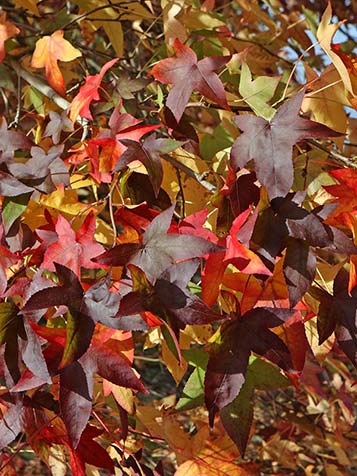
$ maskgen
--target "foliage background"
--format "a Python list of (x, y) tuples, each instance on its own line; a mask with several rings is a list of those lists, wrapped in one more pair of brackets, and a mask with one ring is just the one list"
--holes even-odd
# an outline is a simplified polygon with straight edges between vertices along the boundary
[[(356, 60), (354, 54), (357, 5), (356, 1), (220, 1), (2, 0), (0, 16), (1, 209), (0, 306), (1, 381), (0, 410), (1, 474), (150, 475), (196, 476), (283, 474), (340, 476), (356, 472), (356, 290)], [(270, 308), (279, 324), (264, 327), (256, 308)], [(177, 274), (194, 269), (185, 282), (181, 282), (169, 264), (188, 259)], [(193, 51), (203, 69), (205, 58), (216, 57), (200, 77)], [(250, 134), (249, 145), (258, 144), (252, 157), (241, 141)], [(281, 108), (295, 100), (294, 112), (285, 116)], [(274, 139), (263, 131), (277, 122)], [(247, 114), (260, 119), (248, 127)], [(182, 63), (167, 63), (182, 54)], [(338, 28), (340, 45), (332, 38)], [(211, 91), (203, 80), (210, 78)]]

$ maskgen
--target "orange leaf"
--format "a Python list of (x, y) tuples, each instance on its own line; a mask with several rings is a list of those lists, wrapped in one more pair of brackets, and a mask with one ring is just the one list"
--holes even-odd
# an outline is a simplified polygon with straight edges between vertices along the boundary
[(92, 120), (93, 118), (89, 109), (90, 104), (94, 100), (99, 100), (100, 98), (98, 91), (98, 89), (103, 78), (105, 73), (118, 61), (118, 57), (104, 64), (99, 74), (88, 76), (84, 85), (80, 89), (79, 93), (75, 96), (71, 104), (70, 109), (70, 119), (74, 122), (79, 115)]
[(5, 41), (10, 38), (16, 35), (20, 32), (20, 30), (10, 22), (6, 20), (6, 12), (1, 12), (0, 15), (0, 63), (4, 60), (5, 54)]
[[(188, 459), (179, 466), (174, 476), (255, 476), (258, 474), (254, 469), (250, 470), (242, 466), (234, 463), (238, 456), (236, 448), (234, 444), (227, 435), (216, 438), (210, 438), (205, 427), (202, 427), (195, 436), (191, 446), (192, 450), (192, 458)], [(200, 440), (204, 444), (196, 454), (195, 447), (198, 442), (194, 440)]]
[(81, 56), (81, 52), (72, 46), (68, 41), (63, 38), (64, 33), (62, 29), (54, 32), (51, 36), (45, 36), (37, 41), (34, 53), (31, 62), (31, 67), (37, 68), (41, 68), (45, 67), (47, 79), (52, 88), (56, 90), (59, 94), (64, 95), (65, 91), (64, 79), (57, 63), (58, 60), (67, 62), (75, 59)]

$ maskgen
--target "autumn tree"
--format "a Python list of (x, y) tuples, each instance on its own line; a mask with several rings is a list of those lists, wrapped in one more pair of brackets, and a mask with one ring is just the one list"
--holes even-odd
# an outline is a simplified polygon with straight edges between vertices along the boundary
[(355, 1), (200, 0), (2, 0), (0, 7), (0, 241), (0, 474), (7, 476), (24, 474), (165, 476), (352, 475), (357, 467), (356, 447), (357, 285), (357, 189), (356, 154), (357, 62), (355, 55), (357, 5)]

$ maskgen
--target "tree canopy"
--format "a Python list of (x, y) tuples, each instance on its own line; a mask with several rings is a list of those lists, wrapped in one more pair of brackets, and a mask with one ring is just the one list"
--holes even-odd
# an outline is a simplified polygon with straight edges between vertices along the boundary
[(41, 473), (56, 476), (165, 476), (352, 475), (356, 469), (357, 274), (357, 60), (355, 55), (357, 2), (353, 1), (225, 0), (2, 0), (0, 12), (0, 473), (9, 476)]

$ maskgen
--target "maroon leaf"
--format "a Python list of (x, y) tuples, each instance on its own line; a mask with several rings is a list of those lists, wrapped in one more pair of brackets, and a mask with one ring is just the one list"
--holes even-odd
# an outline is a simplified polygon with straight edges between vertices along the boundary
[(33, 143), (22, 133), (23, 132), (8, 130), (6, 119), (2, 118), (0, 128), (0, 151), (1, 153), (0, 162), (6, 162), (13, 157), (13, 153), (17, 150), (24, 149), (29, 149)]
[(146, 389), (137, 377), (127, 361), (107, 344), (101, 345), (94, 342), (86, 354), (80, 360), (61, 370), (60, 377), (60, 401), (62, 414), (64, 419), (71, 442), (75, 449), (78, 445), (80, 438), (89, 418), (92, 406), (93, 384), (93, 374), (97, 373), (102, 377), (117, 385), (146, 393)]
[(221, 330), (221, 342), (212, 346), (205, 379), (205, 400), (209, 412), (210, 424), (213, 425), (215, 413), (231, 403), (239, 393), (244, 382), (249, 358), (251, 351), (263, 356), (287, 370), (293, 367), (289, 350), (282, 340), (268, 329), (281, 325), (294, 313), (290, 310), (274, 308), (255, 308), (245, 314), (242, 318), (223, 324)]
[[(114, 473), (114, 465), (113, 461), (103, 447), (92, 439), (95, 438), (102, 434), (102, 431), (95, 427), (90, 425), (87, 425), (82, 434), (77, 448), (76, 450), (70, 449), (70, 460), (73, 473), (77, 476), (86, 475), (85, 463), (93, 465), (97, 467), (107, 469), (112, 473)], [(77, 469), (77, 473), (73, 472), (75, 467)]]
[(143, 163), (148, 172), (156, 198), (158, 196), (163, 177), (163, 171), (160, 156), (161, 155), (168, 153), (178, 148), (183, 143), (169, 139), (156, 139), (155, 134), (152, 134), (145, 139), (142, 143), (128, 139), (120, 139), (120, 142), (126, 146), (127, 150), (121, 155), (120, 159), (115, 168), (115, 170), (121, 170), (133, 161), (138, 160)]
[(207, 57), (199, 61), (194, 51), (180, 42), (177, 38), (173, 44), (177, 58), (167, 58), (162, 60), (151, 69), (149, 74), (154, 76), (160, 82), (166, 84), (174, 84), (166, 100), (166, 106), (171, 110), (174, 115), (176, 120), (180, 120), (193, 90), (198, 90), (201, 94), (222, 107), (229, 110), (224, 88), (222, 83), (215, 71), (225, 65), (229, 60), (231, 56), (217, 56)]
[(235, 121), (237, 125), (243, 132), (233, 145), (231, 153), (231, 161), (233, 169), (243, 168), (250, 160), (254, 160), (256, 173), (259, 180), (267, 189), (270, 199), (287, 195), (293, 183), (292, 149), (294, 144), (306, 138), (319, 137), (331, 137), (340, 136), (341, 133), (334, 131), (322, 124), (299, 117), (299, 112), (304, 95), (304, 90), (290, 99), (281, 106), (271, 121), (250, 114), (246, 115), (236, 116)]
[(315, 253), (311, 250), (306, 242), (296, 239), (289, 239), (287, 249), (284, 261), (284, 266), (283, 271), (288, 290), (291, 308), (295, 306), (309, 289), (315, 275), (316, 261)]
[(92, 407), (93, 385), (93, 376), (94, 370), (92, 367), (92, 363), (88, 358), (84, 357), (80, 362), (75, 362), (60, 371), (60, 393), (59, 397), (62, 416), (66, 426), (70, 441), (74, 448), (77, 447), (82, 433), (89, 419)]
[(64, 305), (68, 307), (67, 320), (67, 333), (66, 344), (61, 364), (61, 367), (69, 365), (82, 356), (86, 351), (90, 344), (96, 322), (100, 322), (111, 327), (117, 328), (117, 319), (113, 319), (118, 310), (119, 296), (109, 292), (108, 286), (108, 282), (104, 280), (97, 283), (85, 293), (75, 273), (70, 269), (58, 263), (55, 263), (55, 268), (62, 285), (39, 290), (33, 294), (27, 301), (22, 311), (24, 313), (35, 310)]

